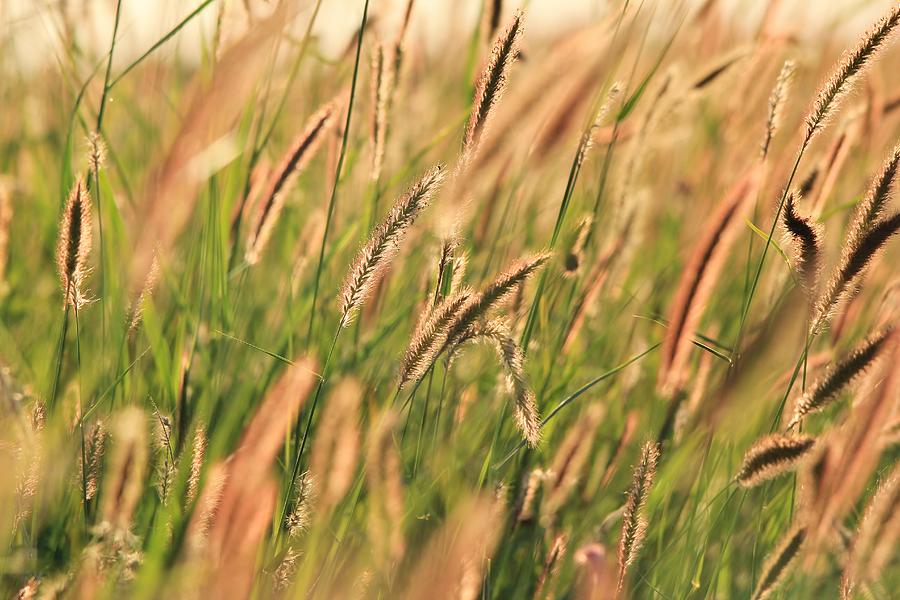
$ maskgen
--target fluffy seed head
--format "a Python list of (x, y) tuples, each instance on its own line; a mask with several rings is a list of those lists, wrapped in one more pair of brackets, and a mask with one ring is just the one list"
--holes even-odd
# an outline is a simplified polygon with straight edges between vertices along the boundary
[(880, 48), (884, 46), (900, 22), (900, 6), (894, 5), (892, 9), (864, 35), (860, 39), (856, 47), (844, 55), (835, 72), (820, 90), (806, 119), (806, 133), (804, 144), (808, 144), (817, 131), (823, 127), (841, 99), (852, 86), (858, 76), (871, 61)]
[(618, 97), (621, 90), (621, 84), (618, 82), (614, 82), (607, 93), (607, 97), (595, 116), (594, 120), (591, 125), (583, 134), (578, 149), (575, 160), (576, 168), (580, 168), (592, 146), (594, 138)]
[(503, 0), (490, 0), (484, 3), (483, 25), (484, 29), (484, 33), (487, 41), (490, 41), (494, 36), (499, 26), (503, 8)]
[(801, 419), (807, 415), (821, 411), (833, 402), (844, 388), (848, 386), (872, 364), (878, 356), (894, 328), (886, 327), (872, 334), (846, 356), (827, 370), (823, 376), (817, 379), (797, 404), (792, 417), (787, 426), (789, 430), (797, 425)]
[(371, 67), (372, 73), (371, 87), (372, 107), (370, 130), (372, 150), (372, 156), (370, 176), (373, 181), (380, 180), (384, 158), (388, 116), (389, 101), (392, 91), (394, 76), (394, 59), (389, 49), (379, 42), (373, 52)]
[(779, 74), (768, 101), (768, 110), (765, 131), (763, 141), (761, 145), (761, 156), (764, 160), (767, 158), (771, 143), (780, 125), (783, 107), (787, 100), (795, 69), (795, 63), (791, 60), (786, 60)]
[(496, 39), (489, 58), (477, 82), (473, 106), (465, 131), (460, 163), (465, 166), (473, 160), (484, 132), (489, 122), (492, 112), (501, 99), (508, 85), (509, 72), (516, 57), (523, 30), (524, 12), (518, 10), (507, 28)]
[(401, 388), (410, 381), (416, 381), (424, 375), (427, 370), (434, 362), (446, 342), (451, 323), (455, 320), (459, 312), (473, 295), (471, 290), (463, 290), (458, 293), (444, 300), (424, 317), (420, 319), (420, 323), (413, 334), (409, 345), (404, 355), (400, 371), (399, 384)]
[(776, 433), (763, 437), (752, 446), (745, 455), (736, 479), (741, 486), (749, 488), (796, 469), (802, 460), (812, 452), (815, 444), (815, 439), (809, 436), (801, 435), (791, 437)]
[(459, 312), (456, 318), (451, 324), (448, 339), (445, 345), (449, 347), (457, 344), (469, 331), (473, 324), (510, 295), (518, 286), (522, 284), (542, 267), (553, 254), (547, 252), (540, 252), (515, 262), (497, 277), (479, 293), (472, 296)]
[(863, 513), (857, 536), (853, 541), (842, 581), (842, 592), (846, 589), (847, 594), (842, 594), (842, 598), (853, 597), (850, 593), (856, 585), (876, 580), (882, 572), (895, 552), (900, 534), (900, 465), (895, 465), (890, 474), (882, 480)]
[(318, 491), (318, 483), (310, 473), (306, 472), (299, 477), (295, 485), (294, 507), (290, 514), (286, 516), (285, 526), (288, 530), (289, 537), (295, 539), (299, 537), (309, 529), (312, 523), (312, 511), (317, 503)]
[(133, 334), (140, 323), (142, 318), (145, 304), (154, 293), (159, 277), (159, 259), (157, 254), (155, 254), (150, 267), (138, 296), (135, 300), (131, 308), (131, 317), (129, 327), (129, 334)]
[(389, 412), (373, 423), (372, 429), (369, 433), (366, 459), (366, 478), (371, 500), (368, 521), (370, 540), (376, 550), (374, 555), (382, 568), (386, 568), (402, 557), (405, 551), (405, 542), (402, 534), (404, 511), (404, 489), (402, 479), (400, 458), (394, 444), (393, 433), (397, 423), (397, 414)]
[(782, 224), (794, 249), (795, 259), (794, 267), (807, 294), (811, 298), (815, 295), (818, 285), (822, 253), (821, 248), (821, 228), (809, 218), (801, 216), (797, 211), (798, 196), (796, 192), (790, 192), (785, 202)]
[(341, 326), (346, 327), (350, 325), (359, 309), (367, 300), (375, 286), (389, 267), (407, 231), (417, 217), (427, 206), (432, 196), (440, 186), (444, 178), (444, 168), (439, 165), (430, 170), (397, 201), (383, 221), (376, 228), (353, 262), (340, 294), (341, 304)]
[(642, 448), (640, 463), (634, 470), (632, 483), (624, 509), (622, 528), (618, 549), (618, 564), (617, 593), (621, 591), (624, 587), (627, 569), (634, 561), (640, 549), (646, 534), (647, 522), (645, 511), (646, 501), (653, 483), (659, 456), (659, 446), (652, 442), (646, 442)]
[(88, 260), (91, 249), (92, 237), (91, 202), (84, 179), (79, 177), (72, 188), (68, 197), (60, 227), (57, 248), (57, 264), (61, 279), (65, 302), (77, 309), (88, 302), (83, 287), (88, 268)]
[(337, 106), (334, 102), (329, 102), (309, 118), (304, 129), (284, 156), (279, 166), (270, 173), (267, 182), (263, 188), (259, 211), (248, 237), (245, 259), (248, 264), (256, 264), (271, 235), (285, 202), (285, 198), (297, 176), (308, 164), (325, 138), (325, 134), (333, 121)]
[(657, 380), (657, 389), (665, 395), (674, 396), (684, 384), (688, 373), (688, 360), (694, 334), (699, 325), (703, 312), (724, 267), (731, 247), (742, 223), (742, 217), (752, 196), (759, 184), (759, 169), (752, 169), (733, 186), (725, 199), (707, 223), (681, 276), (676, 294), (669, 312), (669, 323), (662, 349), (662, 359)]
[(131, 522), (134, 511), (143, 492), (148, 458), (148, 445), (145, 416), (143, 412), (136, 408), (127, 408), (117, 417), (112, 435), (113, 449), (106, 480), (101, 511), (105, 520), (117, 527), (127, 529)]
[(547, 479), (548, 473), (541, 468), (530, 470), (522, 495), (517, 516), (517, 521), (524, 523), (532, 520), (534, 516), (534, 511), (535, 499), (543, 481)]
[(195, 431), (192, 452), (192, 459), (188, 481), (187, 494), (187, 502), (190, 503), (196, 498), (199, 490), (200, 479), (206, 452), (207, 439), (203, 425), (199, 425)]
[(833, 272), (824, 292), (816, 305), (815, 315), (811, 327), (811, 333), (816, 333), (832, 318), (839, 306), (845, 303), (857, 293), (862, 278), (867, 268), (891, 237), (900, 231), (900, 211), (875, 223), (857, 239), (847, 241), (841, 260)]
[(98, 489), (100, 474), (102, 467), (103, 456), (106, 436), (106, 431), (103, 422), (98, 420), (95, 425), (91, 433), (86, 454), (89, 458), (89, 463), (86, 472), (84, 496), (86, 500), (90, 500), (95, 497)]
[(887, 217), (883, 216), (887, 205), (890, 200), (893, 184), (900, 166), (900, 146), (898, 146), (886, 160), (880, 172), (874, 179), (866, 196), (856, 209), (850, 223), (841, 257), (816, 305), (811, 330), (814, 334), (830, 319), (837, 307), (848, 300), (855, 292), (862, 274), (868, 265), (886, 242), (900, 228), (900, 213)]
[[(476, 326), (464, 338), (469, 339), (483, 337), (493, 341), (506, 374), (506, 384), (507, 390), (514, 400), (513, 412), (516, 425), (529, 445), (534, 446), (539, 442), (541, 425), (534, 395), (527, 383), (524, 368), (524, 353), (512, 336), (507, 325), (501, 320), (496, 319)], [(462, 339), (458, 344), (463, 343)]]
[(573, 242), (564, 259), (564, 277), (573, 277), (578, 274), (583, 263), (584, 259), (584, 251), (593, 221), (592, 217), (589, 215), (583, 218), (578, 224)]
[(883, 216), (885, 209), (893, 196), (893, 187), (900, 164), (900, 145), (897, 145), (886, 158), (879, 172), (872, 181), (865, 197), (856, 208), (851, 222), (849, 239), (859, 237), (861, 233), (869, 228)]
[(806, 527), (795, 527), (783, 538), (772, 552), (763, 568), (760, 578), (753, 596), (753, 600), (763, 600), (771, 595), (777, 588), (792, 567), (801, 551), (806, 538)]
[(101, 135), (97, 132), (92, 132), (88, 137), (88, 146), (89, 154), (88, 158), (90, 170), (96, 175), (100, 170), (105, 162), (107, 151), (105, 143)]
[(352, 483), (359, 455), (360, 440), (359, 423), (359, 406), (362, 396), (362, 387), (354, 379), (346, 379), (338, 383), (323, 411), (311, 455), (310, 472), (319, 484), (318, 505), (322, 510), (328, 510), (343, 498)]

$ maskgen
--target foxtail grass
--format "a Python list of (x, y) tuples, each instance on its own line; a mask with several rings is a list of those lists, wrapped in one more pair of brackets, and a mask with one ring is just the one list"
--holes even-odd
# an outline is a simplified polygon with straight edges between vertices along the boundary
[(375, 182), (380, 181), (384, 160), (388, 121), (388, 105), (392, 90), (394, 78), (394, 59), (385, 44), (377, 43), (373, 51), (371, 66), (372, 77), (371, 84), (371, 94), (372, 110), (370, 126), (371, 148), (371, 159), (370, 178)]
[(340, 293), (341, 309), (340, 327), (345, 328), (349, 326), (363, 304), (367, 301), (375, 286), (390, 266), (407, 231), (421, 212), (427, 207), (430, 200), (440, 186), (444, 176), (444, 168), (439, 165), (428, 171), (397, 201), (383, 221), (373, 232), (353, 262)]
[(813, 450), (816, 442), (815, 438), (803, 435), (787, 436), (775, 433), (760, 439), (748, 450), (743, 459), (742, 464), (735, 479), (743, 487), (754, 487), (766, 481), (770, 480), (797, 469), (803, 459), (807, 458)]
[(900, 466), (895, 466), (880, 483), (864, 509), (857, 533), (851, 544), (846, 560), (841, 582), (841, 599), (853, 598), (853, 592), (856, 588), (876, 580), (883, 572), (896, 552), (898, 538), (900, 538)]
[(427, 310), (427, 314), (420, 319), (420, 323), (413, 334), (411, 340), (402, 360), (397, 388), (401, 388), (411, 381), (418, 381), (432, 365), (443, 348), (449, 335), (451, 324), (457, 319), (457, 315), (472, 297), (475, 292), (463, 290), (444, 300), (434, 308)]
[(788, 196), (785, 205), (783, 219), (783, 225), (794, 251), (795, 258), (794, 267), (811, 304), (817, 293), (822, 256), (821, 228), (810, 219), (799, 214), (796, 205), (799, 198), (795, 192), (791, 192)]
[(754, 169), (747, 173), (729, 192), (727, 196), (705, 226), (679, 282), (677, 291), (669, 312), (669, 324), (663, 346), (661, 363), (657, 381), (657, 389), (666, 396), (674, 396), (683, 385), (687, 377), (688, 356), (692, 346), (693, 335), (699, 325), (704, 309), (725, 266), (730, 248), (735, 239), (748, 205), (759, 183), (759, 172)]
[(821, 88), (805, 120), (806, 131), (804, 145), (808, 144), (815, 134), (822, 129), (841, 101), (867, 66), (871, 63), (876, 54), (885, 46), (900, 22), (900, 6), (895, 6), (860, 38), (856, 46), (844, 55), (833, 74)]
[(772, 551), (764, 566), (755, 590), (752, 596), (753, 600), (764, 600), (772, 595), (794, 566), (806, 540), (807, 534), (806, 527), (795, 527), (787, 533)]
[(633, 474), (632, 484), (628, 494), (622, 518), (622, 528), (618, 548), (618, 571), (616, 587), (616, 597), (621, 594), (625, 586), (628, 567), (635, 561), (645, 538), (648, 524), (646, 513), (646, 504), (654, 479), (659, 458), (659, 450), (658, 445), (652, 442), (646, 442), (642, 448), (640, 461)]
[(84, 286), (86, 277), (89, 270), (88, 262), (92, 244), (91, 203), (84, 178), (78, 178), (70, 192), (64, 210), (58, 237), (56, 259), (64, 296), (64, 303), (77, 309), (83, 306), (89, 301)]
[(887, 327), (874, 333), (856, 347), (847, 355), (830, 367), (821, 377), (816, 380), (798, 402), (794, 410), (793, 415), (787, 425), (787, 429), (792, 429), (804, 418), (808, 415), (822, 411), (829, 406), (838, 398), (840, 393), (858, 377), (865, 372), (876, 359), (888, 340), (893, 328)]
[(869, 31), (862, 36), (854, 49), (847, 53), (838, 64), (833, 75), (820, 89), (805, 120), (805, 133), (778, 204), (763, 250), (754, 273), (742, 312), (735, 349), (735, 353), (739, 355), (744, 330), (776, 227), (780, 221), (783, 208), (803, 157), (815, 134), (823, 128), (828, 119), (837, 108), (840, 98), (848, 92), (864, 68), (870, 64), (879, 51), (883, 48), (900, 21), (900, 6), (895, 6)]
[(477, 154), (481, 140), (490, 122), (493, 111), (502, 98), (508, 86), (509, 74), (518, 53), (520, 41), (524, 30), (524, 12), (519, 10), (514, 15), (512, 20), (504, 31), (495, 40), (491, 53), (477, 81), (473, 106), (465, 130), (459, 164), (464, 168), (472, 162)]
[(285, 199), (297, 177), (309, 163), (322, 143), (337, 111), (336, 102), (329, 102), (309, 118), (302, 132), (295, 140), (278, 165), (271, 173), (262, 189), (259, 209), (248, 236), (245, 257), (246, 262), (252, 265), (258, 262), (284, 206)]
[(900, 163), (900, 146), (898, 146), (887, 159), (881, 171), (872, 184), (865, 198), (857, 207), (850, 224), (840, 259), (817, 302), (811, 327), (811, 332), (816, 333), (830, 320), (839, 306), (847, 301), (857, 290), (861, 278), (867, 267), (889, 239), (900, 229), (900, 212), (896, 212), (888, 216), (884, 216)]
[(794, 61), (788, 59), (783, 65), (768, 100), (768, 109), (763, 140), (760, 151), (763, 160), (767, 159), (772, 142), (781, 124), (784, 106), (789, 96), (791, 84), (796, 67)]
[[(540, 418), (533, 393), (527, 383), (524, 368), (524, 353), (513, 338), (508, 326), (498, 318), (473, 327), (464, 337), (468, 339), (476, 339), (482, 337), (492, 340), (497, 348), (497, 352), (506, 375), (505, 379), (507, 391), (513, 398), (513, 414), (516, 425), (529, 445), (536, 446), (540, 439)], [(460, 340), (457, 345), (462, 344), (464, 340)]]
[(328, 510), (344, 497), (352, 483), (359, 455), (360, 437), (358, 421), (362, 390), (358, 382), (352, 379), (345, 379), (337, 384), (330, 396), (330, 401), (324, 408), (319, 426), (320, 432), (313, 445), (310, 463), (310, 475), (319, 483), (318, 498), (318, 507), (322, 510)]

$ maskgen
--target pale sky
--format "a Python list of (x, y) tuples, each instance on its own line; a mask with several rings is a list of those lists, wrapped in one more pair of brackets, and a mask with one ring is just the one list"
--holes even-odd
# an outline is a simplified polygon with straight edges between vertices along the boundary
[[(109, 45), (116, 0), (0, 0), (0, 36), (11, 48), (0, 60), (13, 61), (16, 68), (25, 70), (55, 62), (54, 53), (58, 52), (60, 35), (59, 7), (64, 4), (78, 27), (79, 43), (101, 55)], [(825, 27), (840, 23), (839, 33), (854, 36), (896, 0), (781, 0), (781, 20), (785, 28), (796, 34), (811, 36)], [(141, 53), (198, 5), (202, 0), (124, 0), (117, 62), (124, 64)], [(480, 12), (481, 0), (416, 0), (411, 38), (427, 43), (431, 49), (439, 48), (446, 38), (468, 30)], [(528, 7), (527, 35), (533, 39), (593, 20), (621, 5), (622, 0), (532, 0), (524, 2)], [(348, 37), (359, 24), (363, 0), (324, 0), (316, 27), (323, 53), (330, 54), (345, 46)], [(194, 62), (200, 57), (201, 36), (212, 31), (217, 8), (214, 1), (193, 24), (183, 30), (161, 53), (177, 54), (183, 61)], [(760, 0), (720, 0), (738, 23), (755, 23), (765, 3)], [(388, 15), (398, 15), (406, 0), (370, 0), (370, 11)], [(644, 0), (644, 6), (673, 7), (678, 0)], [(505, 0), (504, 9), (506, 13), (523, 4), (522, 0)], [(245, 0), (227, 0), (239, 12)], [(265, 6), (268, 0), (250, 0), (251, 4)], [(390, 30), (390, 18), (378, 25)]]

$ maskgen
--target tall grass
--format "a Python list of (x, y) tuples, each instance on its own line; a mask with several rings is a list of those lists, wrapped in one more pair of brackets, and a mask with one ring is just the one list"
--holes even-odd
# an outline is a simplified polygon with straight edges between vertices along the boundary
[[(110, 33), (95, 52), (93, 25), (68, 2), (34, 8), (58, 35), (43, 66), (26, 69), (11, 44), (20, 24), (5, 21), (0, 44), (0, 410), (0, 591), (5, 597), (164, 598), (888, 598), (900, 582), (898, 480), (897, 208), (898, 52), (890, 43), (900, 20), (897, 2), (848, 3), (822, 30), (785, 18), (791, 2), (770, 2), (760, 19), (710, 2), (604, 3), (589, 19), (548, 33), (537, 4), (486, 0), (476, 21), (459, 14), (440, 22), (441, 47), (427, 42), (423, 23), (438, 14), (441, 2), (354, 2), (343, 48), (321, 43), (326, 2), (201, 1), (178, 9), (172, 29), (134, 53), (129, 0), (108, 3)], [(867, 31), (853, 15), (864, 3), (884, 14)]]

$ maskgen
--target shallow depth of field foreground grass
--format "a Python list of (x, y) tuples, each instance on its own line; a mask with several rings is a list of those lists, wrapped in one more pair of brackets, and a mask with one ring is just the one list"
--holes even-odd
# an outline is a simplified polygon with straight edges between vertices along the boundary
[[(101, 42), (65, 1), (37, 8), (52, 39), (28, 50), (48, 58), (28, 67), (0, 47), (0, 593), (17, 598), (892, 598), (900, 581), (896, 547), (900, 531), (900, 335), (893, 328), (900, 316), (898, 169), (900, 165), (900, 4), (895, 0), (848, 1), (821, 29), (784, 17), (795, 1), (754, 2), (751, 12), (716, 1), (598, 1), (591, 20), (552, 35), (530, 20), (529, 6), (485, 0), (481, 19), (448, 19), (445, 47), (426, 43), (422, 28), (439, 0), (356, 0), (343, 50), (326, 54), (317, 34), (324, 0), (180, 2), (171, 32), (136, 51), (121, 0), (106, 3), (116, 31)], [(9, 45), (17, 22), (4, 21), (0, 46)]]

